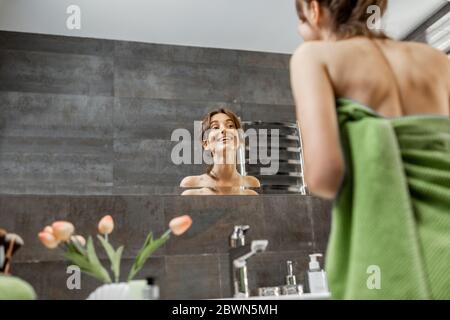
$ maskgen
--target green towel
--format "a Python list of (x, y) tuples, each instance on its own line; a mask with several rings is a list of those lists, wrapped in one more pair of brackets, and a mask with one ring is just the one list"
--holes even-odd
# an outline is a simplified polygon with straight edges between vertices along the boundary
[(36, 294), (33, 288), (28, 283), (24, 281), (19, 278), (11, 276), (0, 275), (0, 300), (32, 300), (36, 299)]
[[(336, 104), (341, 137), (346, 163), (346, 175), (333, 207), (331, 233), (327, 251), (326, 268), (333, 299), (450, 299), (450, 118), (442, 116), (409, 116), (391, 119), (385, 118), (366, 107), (346, 99), (339, 99)], [(380, 279), (380, 290), (376, 285), (376, 279)]]

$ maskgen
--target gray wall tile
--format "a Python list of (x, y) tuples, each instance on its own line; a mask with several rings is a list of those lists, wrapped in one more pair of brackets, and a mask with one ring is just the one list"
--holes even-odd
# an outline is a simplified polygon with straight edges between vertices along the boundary
[(243, 66), (254, 67), (272, 68), (283, 69), (288, 69), (290, 62), (290, 55), (282, 54), (269, 53), (246, 51), (239, 51), (239, 65)]
[(112, 175), (113, 171), (111, 159), (108, 155), (70, 154), (48, 154), (44, 152), (40, 153), (5, 153), (0, 155), (0, 175), (2, 178), (2, 183), (17, 183), (19, 188), (23, 185), (31, 187), (41, 185), (47, 187), (51, 194), (61, 194), (62, 190), (52, 190), (52, 186), (58, 186), (63, 188), (67, 191), (72, 189), (72, 194), (78, 187), (97, 188), (103, 189), (104, 194), (110, 193), (112, 186)]
[(171, 299), (209, 299), (220, 298), (220, 286), (219, 261), (217, 255), (210, 255), (205, 254), (201, 255), (184, 255), (168, 256), (165, 258), (166, 262), (166, 274), (165, 295)]
[(40, 52), (9, 50), (0, 50), (0, 91), (42, 92), (53, 93), (113, 96), (113, 59), (109, 57), (90, 56), (86, 55), (62, 54)]
[(274, 122), (279, 121), (296, 122), (296, 116), (295, 109), (294, 105), (258, 104), (251, 104), (243, 103), (241, 108), (242, 110), (242, 120), (247, 121), (261, 121)]
[(209, 196), (205, 197), (193, 196), (168, 196), (164, 198), (164, 208), (166, 223), (167, 225), (173, 217), (184, 214), (189, 214), (194, 222), (192, 228), (179, 238), (175, 237), (167, 246), (168, 254), (175, 254), (227, 253), (229, 244), (228, 237), (232, 232), (235, 225), (250, 225), (250, 229), (248, 232), (248, 240), (265, 239), (266, 234), (265, 227), (264, 211), (261, 200), (258, 196), (237, 197), (231, 196)]
[(0, 115), (0, 132), (3, 138), (12, 136), (21, 137), (42, 137), (60, 139), (65, 138), (69, 139), (82, 138), (96, 138), (111, 139), (113, 119), (113, 98), (109, 97), (76, 95), (59, 95), (43, 93), (3, 92), (0, 91), (0, 106), (2, 111)]
[(319, 252), (326, 252), (329, 236), (331, 230), (332, 210), (333, 206), (333, 202), (313, 197), (312, 196), (308, 204), (310, 208), (309, 209), (310, 215), (311, 213), (312, 229), (314, 238), (315, 250)]
[(314, 240), (312, 229), (312, 222), (309, 213), (310, 208), (308, 204), (310, 197), (297, 197), (293, 196), (291, 197), (262, 197), (264, 209), (264, 214), (263, 218), (266, 224), (265, 236), (273, 240), (269, 245), (268, 250), (272, 251), (289, 250), (298, 250), (301, 248), (312, 248)]
[(117, 57), (140, 58), (138, 59), (178, 62), (200, 63), (209, 64), (233, 65), (237, 64), (238, 58), (238, 53), (233, 50), (227, 50), (208, 48), (179, 46), (133, 42), (123, 41), (117, 41), (115, 44), (115, 54)]
[(222, 102), (173, 100), (153, 99), (127, 98), (116, 98), (114, 104), (114, 135), (116, 138), (125, 137), (131, 137), (147, 139), (159, 139), (170, 140), (172, 133), (175, 129), (183, 128), (189, 130), (193, 139), (194, 136), (194, 121), (201, 121), (208, 112), (221, 108), (230, 109), (239, 115), (241, 111), (240, 105)]
[(179, 185), (183, 177), (195, 173), (200, 173), (204, 169), (204, 165), (177, 165), (172, 162), (171, 157), (172, 150), (176, 143), (164, 140), (157, 140), (115, 139), (114, 147), (115, 151), (114, 166), (114, 185), (118, 187), (131, 186), (146, 186), (157, 185), (167, 187), (174, 187)]
[(92, 55), (99, 56), (112, 56), (114, 52), (114, 41), (109, 40), (77, 37), (71, 37), (54, 35), (1, 31), (0, 34), (0, 49), (5, 49), (26, 51), (45, 52), (72, 54)]
[(293, 105), (293, 99), (290, 86), (289, 72), (288, 70), (274, 69), (269, 69), (245, 67), (241, 68), (240, 81), (240, 95), (242, 103), (270, 104)]
[(233, 102), (238, 98), (239, 86), (239, 73), (237, 67), (232, 67), (217, 65), (203, 65), (199, 64), (195, 65), (183, 63), (171, 63), (151, 60), (141, 61), (135, 59), (119, 58), (115, 58), (115, 94), (119, 97), (136, 97), (174, 99), (193, 100), (220, 101)]

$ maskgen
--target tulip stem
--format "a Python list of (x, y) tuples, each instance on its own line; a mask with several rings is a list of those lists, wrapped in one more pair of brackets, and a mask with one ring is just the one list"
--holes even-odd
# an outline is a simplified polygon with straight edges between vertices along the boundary
[(107, 243), (108, 242), (109, 242), (108, 238), (108, 234), (105, 234), (104, 237)]
[(168, 229), (162, 236), (161, 238), (163, 238), (167, 237), (171, 234), (172, 230), (170, 229)]

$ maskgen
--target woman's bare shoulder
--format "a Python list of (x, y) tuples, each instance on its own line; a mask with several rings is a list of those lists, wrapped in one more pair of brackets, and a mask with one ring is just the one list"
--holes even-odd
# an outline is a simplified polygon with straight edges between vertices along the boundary
[(197, 180), (197, 176), (186, 176), (188, 177), (183, 178), (180, 184), (180, 187), (193, 187), (193, 186), (198, 179)]
[(261, 187), (260, 186), (260, 182), (256, 177), (252, 176), (246, 176), (244, 177), (245, 185), (246, 187), (257, 188)]
[(306, 59), (310, 60), (313, 59), (317, 60), (333, 45), (332, 43), (325, 41), (309, 41), (303, 43), (299, 46), (297, 48), (294, 52), (291, 58), (291, 65), (299, 60)]
[(349, 53), (354, 53), (349, 46), (344, 46), (338, 42), (324, 41), (309, 41), (300, 45), (294, 52), (290, 61), (290, 69), (300, 71), (305, 70), (305, 66), (327, 66), (341, 60), (343, 56), (348, 58)]
[(205, 174), (201, 174), (203, 175), (191, 176), (184, 177), (180, 184), (180, 187), (200, 187), (203, 181), (205, 181), (207, 175)]

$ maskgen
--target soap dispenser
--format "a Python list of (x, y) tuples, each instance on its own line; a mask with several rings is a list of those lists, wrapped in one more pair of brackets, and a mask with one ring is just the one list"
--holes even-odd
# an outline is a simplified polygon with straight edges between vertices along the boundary
[(327, 276), (325, 271), (321, 269), (320, 265), (317, 259), (318, 257), (322, 257), (322, 254), (309, 254), (310, 260), (309, 265), (309, 269), (307, 273), (307, 277), (309, 290), (310, 293), (327, 293), (329, 292), (327, 280)]
[(144, 300), (158, 300), (159, 298), (159, 286), (155, 283), (155, 279), (151, 277), (147, 277), (146, 280), (146, 285), (143, 290), (142, 295)]

